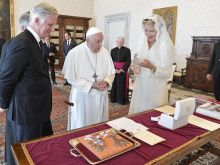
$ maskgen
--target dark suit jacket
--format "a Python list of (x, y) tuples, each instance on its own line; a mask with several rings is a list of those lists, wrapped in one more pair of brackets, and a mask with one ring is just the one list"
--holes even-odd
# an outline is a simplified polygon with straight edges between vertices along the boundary
[(6, 40), (5, 39), (1, 39), (0, 37), (0, 56), (1, 58), (1, 54), (3, 46)]
[(208, 74), (213, 74), (211, 75), (215, 78), (220, 78), (220, 42), (219, 42), (215, 44), (213, 50), (213, 52), (211, 58), (209, 62), (208, 70)]
[(75, 41), (71, 39), (70, 45), (68, 47), (67, 42), (67, 40), (64, 41), (63, 45), (63, 49), (64, 59), (66, 57), (69, 51), (77, 45)]
[[(51, 63), (55, 63), (55, 54), (57, 51), (55, 44), (52, 42), (50, 42), (50, 46), (49, 48), (45, 42), (44, 45), (44, 56), (51, 61), (49, 62)], [(49, 53), (54, 53), (54, 56), (49, 56)]]
[(48, 71), (43, 55), (37, 42), (33, 35), (27, 30), (26, 30), (17, 36), (6, 43), (3, 48), (2, 53), (2, 57), (0, 61), (0, 108), (8, 108), (7, 115), (7, 119), (16, 123), (20, 125), (30, 125), (39, 124), (49, 120), (51, 112), (52, 107), (52, 103), (51, 88)]

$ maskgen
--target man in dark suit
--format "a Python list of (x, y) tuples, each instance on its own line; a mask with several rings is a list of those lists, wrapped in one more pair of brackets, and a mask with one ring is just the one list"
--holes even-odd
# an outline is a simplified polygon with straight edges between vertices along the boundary
[(65, 35), (65, 40), (63, 44), (63, 49), (64, 61), (69, 51), (77, 45), (75, 41), (72, 39), (71, 38), (71, 34), (68, 32), (66, 32)]
[(213, 50), (211, 58), (209, 62), (208, 70), (207, 79), (210, 81), (214, 80), (214, 89), (215, 99), (219, 101), (220, 101), (220, 42), (219, 42), (215, 44)]
[(57, 85), (56, 81), (55, 72), (54, 66), (55, 62), (55, 54), (57, 51), (55, 43), (51, 42), (50, 43), (50, 38), (48, 37), (45, 38), (44, 49), (44, 55), (47, 60), (47, 61), (49, 64), (51, 72), (51, 77), (53, 85)]
[[(25, 30), (27, 26), (28, 26), (30, 13), (26, 12), (27, 13), (22, 14), (19, 19), (19, 27), (21, 32)], [(2, 37), (6, 35), (2, 35), (5, 33), (0, 32), (0, 56), (1, 58), (1, 53), (3, 46), (6, 41), (6, 38), (5, 40), (6, 37)]]
[[(66, 32), (65, 35), (65, 41), (63, 43), (63, 49), (64, 61), (69, 51), (77, 45), (75, 41), (72, 39), (71, 38), (71, 34), (68, 32)], [(70, 85), (67, 81), (67, 79), (64, 84), (65, 85)]]
[(124, 45), (124, 37), (118, 37), (116, 41), (117, 45), (117, 47), (113, 48), (111, 51), (111, 55), (114, 65), (116, 71), (115, 78), (113, 82), (111, 90), (110, 95), (111, 102), (117, 102), (120, 104), (124, 105), (128, 99), (129, 80), (128, 73), (129, 72), (127, 72), (130, 65), (131, 60), (131, 56), (130, 49), (126, 47), (122, 46)]
[(57, 21), (58, 12), (54, 7), (46, 3), (40, 3), (33, 8), (30, 13), (30, 23), (26, 30), (25, 30), (14, 38), (10, 40), (4, 45), (0, 62), (0, 113), (6, 112), (6, 160), (7, 164), (11, 165), (15, 164), (10, 148), (12, 144), (18, 143), (35, 138), (37, 138), (53, 134), (50, 117), (52, 106), (51, 84), (50, 83), (48, 71), (42, 51), (43, 47), (42, 41), (40, 40), (50, 35), (50, 32), (54, 31), (54, 28)]

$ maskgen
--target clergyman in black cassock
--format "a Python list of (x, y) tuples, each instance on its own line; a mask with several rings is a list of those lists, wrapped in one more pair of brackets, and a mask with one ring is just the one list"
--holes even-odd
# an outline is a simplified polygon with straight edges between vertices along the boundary
[(111, 51), (111, 56), (116, 70), (115, 79), (114, 79), (110, 93), (110, 98), (111, 102), (116, 102), (120, 104), (124, 105), (128, 99), (129, 80), (128, 73), (128, 69), (130, 65), (131, 60), (131, 56), (130, 49), (126, 47), (123, 46), (124, 42), (124, 37), (118, 37), (116, 43), (117, 43), (117, 47), (113, 48)]

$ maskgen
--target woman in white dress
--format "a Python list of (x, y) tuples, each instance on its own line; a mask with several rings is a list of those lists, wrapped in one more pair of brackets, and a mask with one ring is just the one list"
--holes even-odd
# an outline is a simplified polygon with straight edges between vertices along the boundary
[(132, 68), (136, 77), (129, 111), (129, 115), (147, 110), (167, 104), (168, 104), (168, 96), (167, 79), (171, 76), (172, 70), (172, 65), (174, 61), (174, 56), (176, 52), (172, 41), (171, 40), (164, 21), (159, 15), (153, 14), (148, 18), (143, 20), (143, 29), (145, 34), (139, 45), (134, 58)]

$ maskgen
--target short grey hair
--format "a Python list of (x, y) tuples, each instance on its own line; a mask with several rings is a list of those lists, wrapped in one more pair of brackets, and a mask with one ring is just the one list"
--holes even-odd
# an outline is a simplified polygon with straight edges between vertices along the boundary
[(40, 20), (45, 20), (46, 16), (58, 16), (58, 12), (56, 8), (47, 3), (39, 3), (38, 5), (34, 6), (30, 12), (30, 22), (35, 21), (33, 20), (37, 17), (39, 17), (42, 19)]
[(21, 30), (27, 29), (26, 28), (28, 25), (29, 24), (30, 12), (25, 12), (27, 13), (22, 14), (19, 19), (19, 26)]

